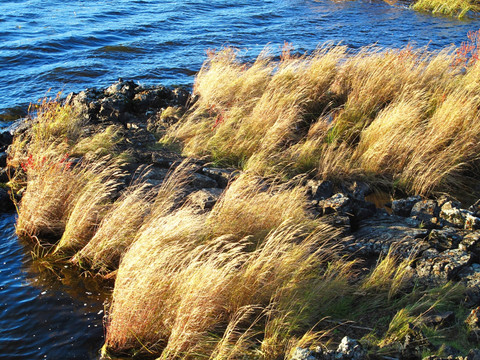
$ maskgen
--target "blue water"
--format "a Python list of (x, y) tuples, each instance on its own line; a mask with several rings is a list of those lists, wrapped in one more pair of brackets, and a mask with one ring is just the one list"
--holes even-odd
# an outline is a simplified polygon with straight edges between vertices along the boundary
[(364, 0), (337, 2), (326, 0), (199, 0), (172, 1), (150, 0), (0, 0), (0, 111), (34, 102), (48, 93), (79, 91), (87, 87), (107, 86), (119, 78), (132, 79), (144, 84), (191, 84), (205, 57), (205, 50), (230, 45), (246, 50), (247, 58), (255, 57), (268, 43), (275, 51), (286, 41), (292, 43), (299, 52), (310, 51), (326, 41), (342, 42), (354, 48), (375, 43), (381, 46), (397, 47), (412, 43), (422, 46), (429, 44), (432, 49), (454, 44), (460, 45), (468, 31), (480, 28), (480, 20), (461, 21), (449, 18), (413, 12), (403, 3), (393, 7), (380, 0)]
[[(109, 85), (120, 77), (146, 84), (176, 84), (191, 85), (206, 56), (205, 51), (229, 45), (239, 48), (246, 60), (252, 60), (267, 44), (275, 53), (286, 42), (292, 43), (298, 52), (309, 52), (326, 41), (341, 42), (354, 49), (375, 43), (383, 47), (401, 47), (410, 43), (437, 49), (464, 41), (468, 31), (480, 29), (480, 19), (460, 20), (410, 11), (404, 3), (392, 7), (380, 0), (334, 2), (327, 0), (201, 0), (197, 1), (137, 0), (0, 0), (0, 113), (9, 115), (11, 120), (22, 115), (29, 104), (48, 94), (53, 96), (59, 91), (68, 92)], [(0, 359), (95, 359), (102, 342), (102, 324), (103, 296), (94, 283), (77, 281), (79, 275), (67, 268), (53, 272), (32, 261), (29, 252), (13, 235), (14, 216), (0, 214)]]
[(102, 322), (105, 296), (104, 289), (91, 279), (85, 279), (67, 266), (56, 269), (50, 269), (39, 262), (33, 261), (30, 253), (32, 246), (22, 245), (14, 235), (15, 216), (11, 214), (0, 214), (0, 359), (10, 360), (19, 359), (25, 360), (48, 359), (96, 359), (103, 340), (103, 331)]

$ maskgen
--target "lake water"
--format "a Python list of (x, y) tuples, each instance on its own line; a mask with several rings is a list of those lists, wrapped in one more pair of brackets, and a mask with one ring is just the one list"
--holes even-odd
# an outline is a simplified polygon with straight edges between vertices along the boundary
[[(59, 91), (68, 92), (109, 85), (120, 77), (146, 84), (191, 85), (206, 56), (206, 49), (217, 49), (227, 45), (239, 47), (247, 60), (252, 59), (267, 45), (275, 52), (286, 42), (292, 43), (297, 52), (309, 52), (326, 41), (341, 42), (354, 49), (375, 43), (383, 47), (400, 47), (410, 44), (438, 49), (453, 44), (459, 46), (469, 30), (479, 30), (480, 20), (460, 20), (413, 12), (403, 3), (391, 6), (379, 0), (334, 2), (327, 0), (271, 0), (187, 1), (133, 0), (0, 0), (0, 114), (12, 120), (23, 115), (28, 104), (48, 94), (53, 96)], [(78, 280), (78, 274), (67, 268), (51, 271), (31, 260), (30, 247), (25, 247), (13, 235), (14, 215), (0, 215), (0, 359), (95, 359), (102, 342), (103, 295), (95, 282)]]
[(10, 360), (19, 359), (31, 360), (40, 359), (96, 359), (103, 340), (103, 331), (102, 320), (104, 311), (105, 289), (91, 279), (80, 277), (78, 273), (66, 266), (51, 270), (37, 261), (33, 261), (30, 252), (33, 247), (22, 245), (14, 235), (15, 216), (11, 214), (1, 214), (0, 220), (0, 359)]
[(230, 45), (246, 50), (246, 58), (253, 58), (268, 44), (274, 50), (278, 50), (285, 41), (292, 43), (299, 52), (310, 51), (326, 41), (341, 42), (353, 48), (375, 43), (387, 47), (400, 47), (410, 43), (438, 48), (453, 44), (460, 45), (469, 30), (477, 30), (480, 26), (479, 20), (459, 20), (414, 12), (408, 9), (405, 3), (392, 6), (380, 0), (334, 2), (327, 0), (267, 0), (263, 1), (247, 0), (170, 1), (150, 0), (0, 0), (0, 111), (14, 116), (30, 102), (34, 102), (51, 90), (50, 95), (55, 95), (58, 91), (71, 92), (94, 86), (106, 86), (119, 78), (130, 79), (146, 84), (178, 84), (191, 85), (195, 74), (205, 59), (205, 50)]

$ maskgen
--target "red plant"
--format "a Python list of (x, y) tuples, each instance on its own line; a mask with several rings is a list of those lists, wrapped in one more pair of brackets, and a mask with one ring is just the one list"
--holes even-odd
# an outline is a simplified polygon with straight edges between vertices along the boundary
[(59, 161), (55, 162), (47, 161), (47, 159), (44, 155), (41, 159), (35, 159), (31, 153), (25, 162), (21, 162), (20, 165), (24, 172), (26, 173), (30, 170), (38, 170), (46, 166), (49, 168), (54, 168), (63, 167), (63, 169), (68, 170), (72, 167), (72, 161), (68, 161), (69, 154), (65, 154)]
[(224, 119), (223, 112), (219, 113), (221, 114), (218, 114), (215, 120), (215, 122), (212, 128), (212, 130), (213, 130), (224, 121)]
[(463, 65), (463, 66), (472, 65), (479, 60), (480, 44), (480, 30), (476, 31), (470, 31), (466, 34), (468, 39), (466, 42), (462, 42), (461, 46), (456, 50), (454, 61), (452, 66), (456, 66)]

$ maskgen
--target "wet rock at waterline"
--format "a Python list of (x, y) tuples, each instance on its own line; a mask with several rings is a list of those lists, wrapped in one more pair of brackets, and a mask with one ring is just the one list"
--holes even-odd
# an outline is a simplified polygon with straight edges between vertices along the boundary
[(125, 125), (131, 120), (138, 118), (145, 120), (154, 115), (160, 110), (170, 106), (184, 107), (187, 103), (189, 98), (189, 92), (181, 88), (171, 89), (161, 86), (143, 86), (136, 84), (132, 81), (124, 81), (120, 80), (104, 90), (88, 89), (77, 94), (71, 94), (66, 98), (66, 103), (76, 108), (84, 118), (90, 121), (106, 122), (108, 121), (119, 122)]

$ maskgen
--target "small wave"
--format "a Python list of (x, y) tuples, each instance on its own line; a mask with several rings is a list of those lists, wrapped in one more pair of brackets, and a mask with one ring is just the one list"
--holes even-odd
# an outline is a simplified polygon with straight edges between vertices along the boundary
[(123, 53), (145, 53), (145, 49), (141, 49), (141, 48), (122, 45), (115, 45), (111, 46), (104, 46), (94, 51), (97, 53), (110, 53), (114, 52)]

